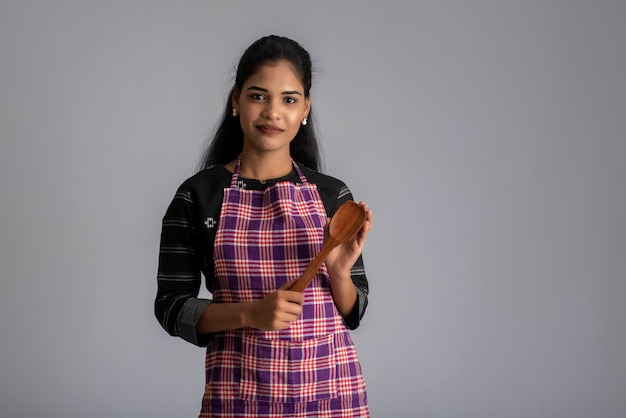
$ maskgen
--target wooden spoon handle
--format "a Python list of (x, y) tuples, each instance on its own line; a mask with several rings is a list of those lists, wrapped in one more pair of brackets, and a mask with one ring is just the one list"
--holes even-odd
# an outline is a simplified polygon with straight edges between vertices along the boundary
[(312, 260), (310, 264), (300, 277), (294, 281), (289, 290), (293, 291), (302, 292), (304, 291), (328, 255), (339, 243), (339, 242), (328, 237), (328, 240), (324, 242), (319, 254)]

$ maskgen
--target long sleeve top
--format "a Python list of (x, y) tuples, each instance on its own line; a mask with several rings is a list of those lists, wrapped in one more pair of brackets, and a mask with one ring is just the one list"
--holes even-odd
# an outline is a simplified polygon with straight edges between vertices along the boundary
[[(198, 297), (201, 284), (201, 275), (205, 276), (205, 283), (208, 290), (213, 292), (214, 273), (213, 248), (225, 188), (229, 188), (232, 174), (224, 165), (215, 165), (198, 173), (184, 182), (178, 189), (163, 218), (157, 279), (158, 287), (155, 303), (155, 315), (162, 326), (171, 336), (178, 336), (191, 343), (200, 346), (205, 346), (210, 342), (211, 334), (197, 334), (195, 327), (202, 314), (212, 300)], [(316, 184), (328, 216), (331, 217), (344, 201), (353, 199), (350, 191), (346, 185), (339, 180), (300, 165), (302, 171), (309, 183)], [(358, 327), (367, 305), (367, 299), (369, 290), (362, 257), (359, 258), (351, 270), (351, 277), (357, 292), (357, 302), (353, 311), (342, 319), (347, 328), (354, 329)], [(296, 172), (292, 171), (288, 176), (263, 182), (239, 176), (238, 186), (246, 189), (261, 190), (279, 181), (301, 182)]]

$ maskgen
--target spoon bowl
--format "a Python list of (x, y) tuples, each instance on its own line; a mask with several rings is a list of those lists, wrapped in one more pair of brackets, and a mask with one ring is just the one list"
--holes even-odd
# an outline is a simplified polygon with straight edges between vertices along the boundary
[(366, 214), (363, 208), (353, 201), (346, 201), (337, 211), (333, 216), (325, 229), (324, 240), (322, 247), (318, 255), (313, 259), (311, 263), (300, 277), (294, 281), (289, 290), (303, 292), (306, 288), (330, 252), (337, 246), (353, 239), (363, 226), (366, 218)]
[(328, 235), (334, 240), (341, 244), (354, 238), (354, 237), (362, 227), (365, 221), (366, 215), (362, 207), (352, 201), (346, 201), (337, 211), (331, 219), (328, 226)]

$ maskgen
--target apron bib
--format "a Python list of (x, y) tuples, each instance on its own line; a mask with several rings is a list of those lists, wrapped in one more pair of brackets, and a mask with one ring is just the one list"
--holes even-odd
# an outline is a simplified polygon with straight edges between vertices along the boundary
[[(304, 293), (305, 297), (302, 315), (285, 330), (265, 331), (248, 328), (215, 333), (207, 349), (206, 362), (206, 382), (201, 417), (222, 416), (369, 416), (364, 382), (354, 346), (332, 299), (326, 267), (322, 266)], [(297, 165), (293, 163), (301, 183), (279, 182), (263, 190), (245, 190), (238, 187), (239, 162), (236, 163), (229, 189), (225, 189), (214, 246), (215, 276), (213, 303), (237, 303), (258, 301), (284, 284), (300, 276), (320, 249), (323, 242), (323, 228), (326, 222), (326, 212), (316, 186), (309, 183)]]

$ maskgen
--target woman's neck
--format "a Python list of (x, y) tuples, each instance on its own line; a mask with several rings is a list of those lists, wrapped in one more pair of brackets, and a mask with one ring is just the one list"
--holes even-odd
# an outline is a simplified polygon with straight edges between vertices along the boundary
[[(281, 155), (271, 154), (266, 154), (262, 155), (245, 153), (245, 150), (240, 156), (240, 165), (239, 172), (241, 176), (248, 178), (262, 180), (272, 179), (287, 176), (293, 169), (292, 161), (289, 155), (279, 154)], [(232, 163), (234, 168), (236, 161)]]

